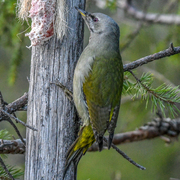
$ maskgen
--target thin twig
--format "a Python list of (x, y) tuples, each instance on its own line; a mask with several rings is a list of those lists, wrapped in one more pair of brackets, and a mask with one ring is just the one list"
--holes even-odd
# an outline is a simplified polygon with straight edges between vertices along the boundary
[(55, 81), (57, 82), (51, 82), (51, 84), (54, 84), (60, 87), (64, 92), (67, 97), (70, 101), (73, 101), (73, 93), (65, 86), (57, 80)]
[(12, 113), (16, 111), (25, 111), (27, 110), (28, 96), (28, 95), (25, 91), (24, 95), (17, 99), (11, 103), (7, 105), (5, 110), (9, 113), (11, 114)]
[(13, 119), (14, 119), (21, 124), (29, 128), (30, 129), (35, 130), (33, 131), (37, 131), (37, 129), (29, 125), (28, 125), (22, 121), (18, 119), (18, 118), (13, 116), (13, 115), (8, 113), (1, 108), (0, 107), (0, 111), (4, 113), (6, 115)]
[(174, 85), (169, 79), (166, 79), (168, 78), (164, 76), (164, 75), (157, 71), (148, 67), (143, 66), (142, 68), (143, 72), (151, 72), (153, 74), (155, 78), (165, 83), (166, 84), (168, 84), (172, 86), (173, 87), (175, 87), (175, 83)]
[(23, 143), (25, 147), (26, 143), (20, 133), (18, 129), (11, 119), (9, 118), (7, 121), (12, 125), (18, 135), (22, 142), (23, 142)]
[(4, 100), (1, 92), (0, 90), (0, 107), (5, 107), (3, 106), (7, 104)]
[[(137, 167), (142, 170), (145, 170), (146, 168), (140, 165), (134, 161), (129, 157), (122, 151), (112, 143), (112, 148), (114, 149), (127, 160), (131, 163)], [(103, 140), (107, 143), (108, 141), (104, 136)]]
[(143, 28), (144, 23), (144, 19), (146, 15), (149, 5), (151, 2), (152, 1), (148, 0), (146, 1), (145, 1), (143, 9), (144, 14), (144, 18), (141, 19), (139, 23), (137, 28), (132, 32), (130, 33), (132, 34), (128, 34), (125, 39), (128, 39), (121, 49), (121, 53), (126, 49), (127, 49), (137, 36), (142, 28)]
[(147, 22), (152, 23), (169, 24), (173, 24), (180, 25), (180, 17), (179, 15), (171, 14), (161, 14), (157, 13), (159, 14), (153, 13), (145, 13), (141, 11), (138, 10), (131, 5), (128, 0), (124, 0), (126, 1), (118, 1), (117, 6), (119, 8), (124, 10), (130, 15), (134, 18), (139, 20), (143, 20), (142, 19)]
[(126, 64), (123, 66), (124, 72), (127, 71), (131, 70), (143, 65), (153, 61), (156, 60), (166, 57), (180, 53), (180, 45), (179, 47), (175, 47), (174, 48), (173, 43), (171, 43), (169, 48), (163, 51), (161, 51), (157, 53), (147, 56), (144, 57), (130, 63)]
[(0, 163), (3, 168), (8, 175), (11, 180), (16, 180), (14, 178), (9, 171), (6, 166), (1, 157), (0, 158)]
[(171, 99), (166, 99), (160, 96), (148, 87), (141, 82), (141, 80), (136, 77), (134, 73), (130, 70), (129, 71), (139, 84), (141, 84), (142, 87), (143, 85), (144, 90), (145, 88), (147, 92), (148, 92), (157, 98), (166, 103), (173, 104), (174, 104), (176, 103), (170, 100)]
[(125, 52), (125, 48), (126, 50), (138, 35), (143, 26), (143, 21), (141, 21), (136, 29), (132, 32), (130, 33), (132, 34), (128, 34), (124, 39), (126, 39), (128, 40), (124, 43), (126, 44), (122, 44), (124, 45), (121, 47), (121, 52), (122, 54), (124, 50)]

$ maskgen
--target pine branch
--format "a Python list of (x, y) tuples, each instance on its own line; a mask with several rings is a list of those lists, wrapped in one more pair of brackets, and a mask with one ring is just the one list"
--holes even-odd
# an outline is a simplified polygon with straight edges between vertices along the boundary
[(124, 84), (124, 88), (123, 93), (126, 94), (131, 95), (134, 100), (135, 96), (136, 98), (141, 97), (145, 102), (146, 100), (146, 109), (149, 102), (149, 99), (151, 99), (152, 105), (152, 109), (155, 113), (159, 107), (161, 111), (165, 117), (165, 107), (167, 107), (173, 117), (178, 112), (180, 112), (180, 110), (176, 107), (177, 103), (180, 103), (180, 96), (179, 98), (180, 91), (179, 86), (173, 87), (172, 86), (163, 84), (156, 88), (152, 88), (153, 77), (152, 74), (148, 73), (142, 75), (140, 79), (136, 77), (134, 73), (131, 71), (129, 71), (132, 75), (135, 78), (136, 82), (131, 82), (131, 80), (129, 78), (127, 72), (126, 74)]
[(156, 60), (166, 57), (180, 53), (180, 45), (179, 47), (175, 47), (174, 48), (173, 43), (171, 43), (169, 48), (163, 51), (161, 51), (157, 53), (147, 56), (144, 57), (130, 63), (126, 64), (123, 66), (124, 72), (127, 71), (132, 70), (138, 67), (153, 61)]
[[(19, 139), (13, 140), (2, 140), (1, 138), (0, 145), (0, 154), (24, 154), (25, 152), (25, 146), (23, 142)], [(26, 142), (25, 138), (24, 141)]]
[(125, 0), (123, 1), (118, 1), (117, 6), (119, 8), (125, 10), (126, 13), (130, 15), (134, 18), (138, 20), (142, 20), (142, 19), (146, 22), (152, 23), (169, 24), (171, 24), (180, 25), (180, 17), (179, 15), (171, 14), (163, 14), (149, 13), (145, 13), (139, 10), (138, 10), (134, 7), (132, 5), (129, 0)]
[(28, 95), (25, 91), (24, 95), (17, 99), (11, 103), (10, 102), (7, 106), (6, 104), (6, 110), (8, 113), (12, 113), (18, 111), (27, 111), (28, 96)]
[[(168, 99), (164, 98), (166, 97), (161, 96), (151, 89), (149, 89), (151, 88), (143, 84), (141, 80), (137, 78), (133, 72), (132, 71), (128, 71), (131, 73), (138, 83), (140, 83), (143, 88), (149, 93), (151, 94), (162, 101), (166, 103), (169, 103), (173, 105), (173, 104), (177, 102), (171, 100), (170, 98)], [(178, 87), (176, 87), (175, 89), (176, 91)]]
[[(176, 119), (164, 118), (165, 119), (160, 118), (156, 118), (152, 121), (146, 124), (133, 131), (116, 134), (114, 135), (113, 142), (114, 145), (118, 145), (126, 143), (134, 142), (139, 141), (150, 139), (159, 138), (159, 137), (163, 139), (166, 143), (170, 143), (171, 142), (170, 138), (176, 138), (179, 136), (180, 130), (180, 119)], [(0, 143), (0, 154), (23, 154), (25, 153), (25, 149), (24, 145), (20, 139), (15, 139), (17, 140), (1, 140)], [(98, 147), (96, 143), (95, 143), (89, 148), (89, 152), (96, 151), (98, 151)], [(108, 144), (104, 143), (104, 149), (107, 149), (107, 145)], [(166, 137), (168, 138), (162, 138), (162, 136)]]
[[(1, 153), (1, 152), (5, 152), (5, 150), (7, 155), (9, 151), (10, 153), (12, 150), (12, 152), (16, 151), (17, 152), (18, 150), (19, 154), (22, 150), (23, 149), (24, 149), (26, 144), (25, 139), (23, 139), (18, 129), (12, 121), (11, 120), (9, 121), (18, 134), (18, 135), (20, 138), (20, 140), (16, 141), (15, 140), (11, 140), (11, 143), (7, 145), (10, 145), (14, 145), (9, 147), (9, 146), (8, 147), (7, 149), (7, 146), (3, 143), (6, 141), (12, 139), (13, 136), (11, 134), (10, 135), (8, 131), (4, 129), (0, 131), (0, 140), (1, 138), (0, 147), (0, 155)], [(22, 146), (19, 141), (21, 140)], [(2, 140), (5, 139), (7, 140)]]
[[(141, 11), (134, 7), (131, 2), (133, 1), (129, 0), (117, 0), (116, 7), (123, 10), (129, 15), (138, 20), (143, 20), (144, 22), (151, 23), (162, 24), (167, 25), (165, 24), (170, 25), (174, 24), (176, 25), (180, 25), (180, 17), (179, 15), (171, 14), (164, 14), (162, 12), (158, 13), (148, 13), (144, 11)], [(98, 7), (103, 9), (106, 8), (107, 4), (108, 3), (102, 3), (101, 1), (97, 0), (95, 0), (96, 4)], [(172, 7), (169, 4), (168, 3), (168, 8)], [(112, 2), (110, 1), (109, 1), (107, 2)], [(167, 10), (168, 12), (168, 9)]]
[(143, 66), (142, 69), (142, 71), (147, 73), (150, 72), (151, 72), (156, 79), (160, 81), (166, 83), (164, 84), (168, 84), (172, 86), (173, 87), (175, 87), (175, 83), (174, 85), (172, 81), (171, 81), (161, 73), (151, 68)]
[(23, 170), (22, 170), (19, 168), (14, 167), (9, 165), (5, 165), (5, 163), (3, 161), (1, 157), (0, 162), (1, 166), (0, 167), (0, 179), (4, 180), (17, 179), (15, 178), (20, 179), (18, 178), (24, 174)]
[(0, 156), (0, 163), (3, 168), (8, 175), (11, 180), (15, 180), (11, 173), (9, 171), (2, 159)]
[[(164, 118), (163, 120), (160, 118), (156, 118), (151, 122), (149, 122), (143, 126), (142, 126), (136, 130), (128, 132), (116, 134), (115, 135), (113, 139), (113, 144), (118, 145), (122, 144), (127, 143), (145, 140), (149, 139), (153, 139), (159, 137), (163, 139), (166, 143), (170, 143), (171, 142), (170, 138), (174, 138), (179, 136), (180, 130), (180, 119), (176, 119)], [(98, 151), (98, 147), (96, 143), (95, 143), (90, 147), (89, 151), (91, 152), (94, 151)], [(107, 144), (104, 143), (104, 149), (107, 149)], [(162, 138), (162, 136), (166, 136), (168, 138)]]
[(0, 131), (0, 139), (4, 139), (8, 140), (12, 139), (12, 134), (11, 134), (5, 129), (1, 130)]

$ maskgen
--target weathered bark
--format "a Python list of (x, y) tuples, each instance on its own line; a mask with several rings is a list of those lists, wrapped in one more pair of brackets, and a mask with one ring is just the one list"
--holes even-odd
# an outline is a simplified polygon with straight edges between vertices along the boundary
[[(27, 129), (26, 138), (27, 141), (25, 167), (25, 180), (38, 180), (42, 179), (47, 180), (61, 180), (62, 178), (65, 162), (65, 155), (69, 146), (70, 146), (75, 139), (77, 129), (76, 116), (75, 110), (73, 104), (70, 102), (61, 89), (54, 84), (50, 84), (57, 79), (63, 84), (71, 90), (72, 90), (72, 84), (74, 68), (77, 61), (82, 50), (82, 37), (83, 29), (82, 20), (74, 8), (76, 6), (83, 8), (84, 4), (84, 0), (79, 0), (67, 1), (57, 0), (57, 16), (61, 16), (65, 22), (60, 18), (56, 16), (56, 26), (63, 26), (62, 32), (55, 32), (56, 35), (47, 42), (40, 46), (32, 47), (31, 65), (28, 100), (28, 124), (38, 129), (37, 132)], [(66, 176), (66, 180), (70, 180), (75, 179), (76, 169), (72, 163)], [(62, 29), (58, 27), (55, 29)]]

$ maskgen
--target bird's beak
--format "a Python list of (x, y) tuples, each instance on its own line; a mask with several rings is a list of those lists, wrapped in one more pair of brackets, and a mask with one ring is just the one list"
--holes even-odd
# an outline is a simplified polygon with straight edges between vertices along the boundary
[(81, 17), (86, 17), (88, 14), (89, 13), (85, 11), (76, 7), (74, 8), (83, 16)]
[(83, 10), (76, 7), (75, 8), (81, 15), (84, 20), (90, 31), (91, 32), (93, 32), (93, 28), (90, 27), (90, 18), (87, 18), (92, 15), (88, 12)]

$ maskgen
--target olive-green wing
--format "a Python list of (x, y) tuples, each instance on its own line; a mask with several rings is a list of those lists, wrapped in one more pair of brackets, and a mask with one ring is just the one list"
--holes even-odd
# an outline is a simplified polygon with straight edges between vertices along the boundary
[[(120, 56), (116, 56), (116, 57), (109, 58), (103, 57), (96, 58), (93, 63), (91, 69), (92, 69), (88, 76), (88, 77), (85, 78), (85, 81), (83, 85), (83, 89), (87, 103), (90, 118), (96, 139), (99, 145), (99, 150), (101, 150), (103, 145), (103, 136), (106, 130), (107, 130), (112, 117), (116, 117), (115, 124), (117, 120), (117, 114), (116, 116), (112, 115), (115, 113), (118, 114), (119, 110), (120, 109), (114, 108), (118, 106), (119, 106), (123, 83), (123, 68)], [(114, 130), (111, 129), (110, 131)]]

